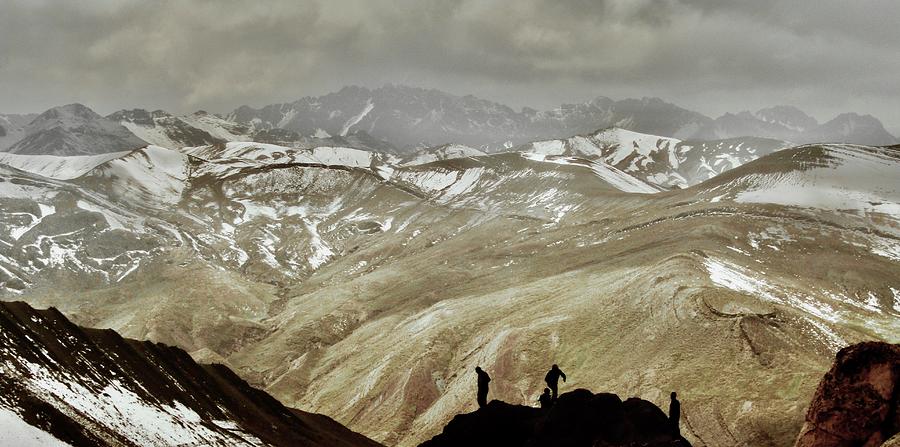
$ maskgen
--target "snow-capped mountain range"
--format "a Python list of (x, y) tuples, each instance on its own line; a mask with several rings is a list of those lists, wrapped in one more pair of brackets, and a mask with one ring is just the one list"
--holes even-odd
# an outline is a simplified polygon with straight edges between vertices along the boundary
[[(838, 348), (862, 339), (898, 341), (900, 302), (900, 148), (841, 144), (796, 144), (785, 138), (687, 139), (716, 124), (686, 111), (662, 134), (639, 132), (634, 127), (649, 126), (671, 106), (655, 100), (593, 103), (555, 114), (562, 127), (575, 129), (576, 115), (592, 123), (602, 110), (654, 113), (555, 137), (545, 132), (520, 144), (504, 135), (500, 146), (459, 142), (413, 150), (395, 137), (379, 131), (381, 119), (413, 116), (378, 112), (382, 103), (358, 88), (308, 108), (317, 110), (348, 95), (362, 98), (350, 109), (300, 131), (290, 127), (304, 120), (298, 112), (286, 119), (288, 107), (267, 109), (284, 127), (266, 124), (269, 118), (125, 111), (103, 118), (72, 105), (38, 117), (6, 117), (22, 138), (6, 146), (35, 150), (0, 152), (0, 297), (56, 308), (79, 325), (113, 329), (127, 337), (178, 346), (197, 361), (227, 364), (241, 377), (289, 405), (324, 413), (380, 442), (406, 447), (426, 440), (456, 414), (471, 409), (472, 368), (478, 364), (494, 373), (492, 396), (511, 402), (535, 401), (543, 384), (535, 372), (559, 362), (576, 386), (599, 387), (664, 405), (672, 388), (693, 397), (688, 436), (719, 446), (740, 438), (756, 445), (787, 445), (796, 437), (805, 404)], [(720, 121), (721, 130), (738, 121), (789, 129), (795, 136), (822, 128), (791, 108), (773, 108)], [(457, 98), (468, 112), (454, 115), (447, 135), (472, 130), (466, 114), (480, 108), (510, 118), (492, 121), (490, 133), (514, 125), (516, 113), (470, 98)], [(46, 133), (61, 137), (63, 153), (35, 143)], [(850, 116), (839, 135), (874, 128)], [(101, 391), (111, 382), (77, 377), (70, 381)], [(116, 137), (97, 137), (107, 127)]]
[[(438, 431), (456, 413), (467, 410), (472, 361), (503, 373), (495, 392), (503, 400), (528, 399), (541, 388), (527, 373), (545, 367), (550, 355), (583, 383), (598, 383), (660, 403), (659, 383), (675, 383), (684, 394), (707, 393), (691, 423), (695, 436), (716, 440), (725, 427), (737, 437), (786, 440), (795, 436), (803, 401), (838, 348), (859, 339), (897, 340), (895, 325), (900, 309), (900, 193), (894, 180), (900, 172), (899, 149), (843, 145), (811, 145), (757, 152), (758, 158), (744, 163), (711, 156), (721, 142), (708, 146), (614, 128), (581, 136), (539, 142), (491, 155), (461, 145), (433, 148), (412, 159), (345, 147), (300, 148), (240, 141), (173, 149), (153, 145), (120, 154), (64, 157), (5, 154), (0, 179), (0, 294), (39, 306), (54, 306), (81, 325), (114, 329), (126, 336), (178, 345), (196, 360), (229, 364), (239, 375), (290, 405), (328, 414), (387, 445), (415, 445)], [(749, 385), (789, 374), (798, 377), (796, 393), (760, 391)], [(697, 365), (711, 365), (738, 381), (726, 383), (697, 378)], [(636, 383), (631, 365), (655, 368), (659, 376)], [(691, 359), (675, 363), (653, 354), (660, 345)], [(685, 190), (662, 188), (661, 174), (688, 182)], [(579, 359), (591, 349), (604, 369)], [(762, 426), (756, 422), (773, 418), (785, 423)], [(748, 410), (734, 400), (758, 402)], [(711, 171), (684, 168), (706, 164)]]
[(795, 143), (822, 142), (837, 142), (876, 145), (894, 144), (899, 141), (886, 131), (876, 118), (846, 113), (822, 125), (796, 108), (783, 106), (764, 109), (754, 113), (727, 114), (714, 120), (699, 113), (684, 109), (656, 98), (630, 99), (618, 101), (603, 97), (579, 104), (565, 104), (553, 110), (542, 111), (526, 108), (518, 112), (506, 106), (470, 96), (455, 96), (441, 91), (387, 85), (376, 89), (349, 87), (321, 97), (307, 97), (291, 103), (269, 105), (258, 109), (242, 106), (228, 115), (231, 120), (264, 128), (288, 129), (308, 136), (323, 130), (335, 136), (354, 130), (362, 130), (401, 149), (417, 148), (450, 143), (464, 144), (489, 151), (542, 139), (566, 137), (608, 127), (621, 127), (633, 131), (681, 139), (725, 139), (750, 136), (791, 141)]
[(682, 140), (719, 140), (750, 137), (773, 139), (795, 143), (849, 143), (869, 145), (898, 144), (898, 139), (886, 131), (880, 121), (872, 116), (844, 113), (822, 124), (798, 109), (788, 106), (771, 107), (754, 112), (729, 113), (714, 119), (655, 98), (615, 100), (603, 97), (579, 104), (565, 104), (553, 110), (541, 111), (527, 108), (517, 111), (504, 105), (470, 96), (455, 96), (442, 91), (387, 85), (380, 88), (347, 87), (321, 97), (306, 97), (290, 103), (270, 105), (257, 109), (243, 105), (224, 117), (204, 112), (175, 116), (164, 111), (122, 110), (103, 118), (78, 103), (54, 108), (39, 115), (0, 115), (0, 151), (46, 155), (97, 154), (135, 149), (137, 138), (146, 143), (172, 148), (230, 141), (251, 141), (297, 147), (342, 146), (410, 156), (421, 149), (449, 144), (461, 144), (486, 152), (495, 152), (539, 140), (559, 139), (612, 127)]
[(789, 142), (759, 138), (736, 138), (724, 140), (692, 141), (682, 141), (677, 139), (643, 134), (619, 128), (609, 128), (591, 134), (564, 139), (533, 142), (516, 148), (517, 151), (540, 154), (556, 157), (578, 157), (601, 162), (662, 189), (669, 189), (675, 187), (684, 188), (712, 178), (717, 175), (780, 149), (790, 146)]

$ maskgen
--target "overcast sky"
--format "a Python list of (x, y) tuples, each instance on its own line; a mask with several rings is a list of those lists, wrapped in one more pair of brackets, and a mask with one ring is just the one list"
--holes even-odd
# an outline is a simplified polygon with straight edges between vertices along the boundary
[(0, 112), (36, 112), (62, 103), (81, 102), (104, 114), (123, 108), (162, 108), (177, 114), (202, 109), (224, 113), (243, 103), (258, 106), (327, 93), (349, 84), (377, 87), (388, 82), (441, 89), (456, 94), (470, 94), (520, 107), (551, 108), (563, 102), (582, 102), (600, 95), (615, 98), (655, 96), (711, 116), (781, 104), (797, 105), (823, 122), (842, 111), (874, 114), (895, 134), (900, 134), (900, 0), (571, 0), (455, 1), (451, 0), (193, 1), (87, 1), (0, 0)]

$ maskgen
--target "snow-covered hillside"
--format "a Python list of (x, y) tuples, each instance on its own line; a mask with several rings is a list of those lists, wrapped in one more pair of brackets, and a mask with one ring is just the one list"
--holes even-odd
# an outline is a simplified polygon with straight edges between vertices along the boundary
[(24, 155), (0, 152), (0, 163), (18, 169), (49, 178), (64, 180), (70, 180), (81, 176), (98, 166), (108, 161), (127, 155), (129, 151), (92, 155), (67, 156), (47, 155)]
[(419, 150), (410, 155), (403, 158), (401, 164), (404, 165), (417, 165), (429, 163), (442, 160), (471, 157), (476, 157), (486, 155), (486, 153), (477, 149), (462, 145), (454, 144), (450, 144), (441, 146)]
[(602, 162), (655, 187), (666, 189), (675, 187), (684, 188), (711, 178), (721, 173), (774, 151), (789, 146), (786, 142), (753, 138), (712, 141), (681, 141), (676, 139), (639, 133), (619, 128), (609, 128), (587, 135), (558, 140), (537, 141), (513, 149), (517, 151), (537, 154), (576, 157)]
[[(865, 338), (893, 340), (900, 303), (900, 238), (892, 214), (898, 170), (892, 150), (844, 146), (804, 147), (772, 152), (748, 140), (709, 142), (679, 141), (614, 130), (537, 144), (538, 149), (478, 155), (465, 149), (425, 152), (440, 159), (404, 166), (395, 156), (333, 145), (309, 149), (250, 142), (229, 142), (174, 150), (152, 145), (103, 162), (76, 178), (61, 181), (0, 165), (0, 295), (56, 307), (82, 324), (113, 328), (127, 336), (178, 345), (195, 358), (233, 365), (247, 379), (290, 403), (327, 412), (392, 445), (417, 445), (457, 413), (470, 410), (471, 368), (474, 363), (524, 379), (495, 388), (498, 398), (528, 400), (543, 386), (531, 372), (558, 360), (580, 380), (655, 399), (667, 396), (659, 383), (676, 383), (687, 395), (707, 393), (691, 425), (703, 439), (724, 440), (722, 418), (748, 422), (728, 429), (742, 437), (789, 439), (782, 429), (758, 421), (798, 419), (818, 363), (846, 343)], [(769, 191), (788, 187), (850, 197), (868, 210), (847, 212), (771, 201)], [(87, 379), (50, 371), (53, 380), (83, 383), (81, 393), (126, 396), (141, 390), (108, 377)], [(685, 190), (662, 191), (646, 178), (671, 172), (688, 179), (726, 172)], [(135, 407), (165, 421), (182, 419), (181, 408), (168, 399), (153, 408)], [(798, 377), (794, 392), (755, 387), (787, 375)], [(696, 376), (700, 370), (737, 378), (729, 383)], [(99, 418), (112, 411), (91, 399)], [(683, 360), (658, 355), (660, 346)], [(609, 368), (582, 361), (586, 354)], [(753, 406), (734, 406), (735, 396)], [(182, 401), (206, 422), (204, 413)]]
[(777, 154), (772, 158), (748, 165), (725, 175), (721, 180), (712, 182), (708, 188), (709, 193), (716, 194), (716, 200), (728, 199), (745, 203), (768, 203), (792, 206), (864, 213), (880, 213), (900, 220), (900, 183), (888, 180), (900, 169), (900, 152), (896, 149), (846, 145), (812, 145), (789, 149)]
[[(225, 141), (240, 141), (248, 137), (241, 135), (235, 135), (228, 132), (222, 132), (220, 128), (215, 126), (199, 126), (201, 122), (205, 123), (206, 116), (190, 115), (186, 117), (177, 117), (160, 110), (150, 112), (140, 109), (117, 111), (106, 118), (118, 122), (139, 138), (151, 144), (172, 149), (176, 149), (187, 146), (195, 146), (219, 143)], [(217, 136), (213, 136), (210, 132), (201, 127), (209, 128), (215, 132)]]
[(294, 413), (263, 392), (252, 388), (223, 366), (206, 366), (195, 363), (184, 351), (164, 345), (125, 339), (108, 330), (85, 329), (74, 325), (55, 309), (38, 311), (23, 303), (0, 303), (0, 367), (2, 371), (0, 403), (0, 444), (12, 446), (98, 445), (152, 446), (199, 445), (255, 446), (297, 444), (316, 446), (372, 446), (376, 444), (348, 430), (314, 422), (310, 415)]
[(129, 198), (132, 203), (155, 201), (174, 204), (179, 202), (188, 178), (189, 164), (189, 157), (175, 150), (152, 145), (110, 160), (94, 168), (79, 179), (81, 183), (94, 183), (93, 188), (118, 198)]

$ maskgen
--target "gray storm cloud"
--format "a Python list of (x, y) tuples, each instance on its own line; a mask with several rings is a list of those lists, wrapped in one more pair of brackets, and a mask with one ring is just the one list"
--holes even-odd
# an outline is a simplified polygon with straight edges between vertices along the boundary
[(223, 112), (242, 104), (259, 105), (326, 93), (347, 84), (376, 86), (389, 82), (436, 88), (459, 94), (473, 94), (517, 106), (550, 107), (565, 101), (583, 101), (595, 96), (657, 96), (711, 115), (786, 103), (801, 107), (823, 120), (842, 110), (874, 114), (896, 133), (900, 128), (898, 69), (900, 65), (900, 28), (893, 23), (900, 14), (900, 2), (869, 0), (850, 2), (832, 0), (760, 1), (668, 0), (478, 1), (453, 0), (363, 1), (357, 0), (240, 2), (216, 1), (65, 1), (0, 1), (0, 112), (38, 111), (62, 103), (80, 101), (104, 113), (127, 107), (161, 108), (178, 113), (201, 109)]

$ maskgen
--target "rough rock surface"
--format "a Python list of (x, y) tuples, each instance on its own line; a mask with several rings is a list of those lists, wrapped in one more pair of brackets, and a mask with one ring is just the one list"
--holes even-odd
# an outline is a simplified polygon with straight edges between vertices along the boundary
[(900, 431), (900, 412), (897, 407), (900, 402), (900, 345), (877, 342), (864, 342), (840, 350), (833, 366), (820, 383), (809, 408), (804, 426), (796, 443), (796, 447), (863, 446), (880, 446)]
[(555, 405), (548, 409), (543, 409), (511, 404), (496, 400), (492, 401), (485, 407), (471, 413), (457, 415), (444, 429), (442, 433), (422, 444), (422, 447), (461, 446), (618, 446), (691, 446), (687, 441), (670, 432), (667, 415), (653, 403), (637, 398), (629, 398), (623, 402), (617, 395), (608, 393), (594, 394), (584, 388), (561, 395)]

